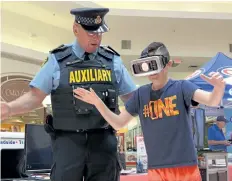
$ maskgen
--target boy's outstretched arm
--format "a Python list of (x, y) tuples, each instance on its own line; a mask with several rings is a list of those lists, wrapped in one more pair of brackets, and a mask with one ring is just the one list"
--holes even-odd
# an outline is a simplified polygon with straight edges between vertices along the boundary
[(216, 72), (212, 72), (208, 75), (210, 76), (202, 75), (201, 74), (201, 78), (214, 87), (214, 88), (212, 92), (208, 92), (203, 90), (197, 89), (193, 96), (193, 100), (199, 103), (209, 106), (218, 106), (220, 103), (223, 97), (225, 89), (225, 82), (222, 75), (220, 73)]
[(123, 109), (119, 115), (116, 114), (111, 111), (97, 95), (92, 88), (89, 92), (88, 90), (82, 88), (78, 88), (73, 91), (76, 94), (75, 97), (85, 102), (90, 104), (95, 105), (95, 106), (107, 122), (116, 130), (117, 130), (123, 127), (130, 121), (133, 119), (133, 116), (124, 109)]

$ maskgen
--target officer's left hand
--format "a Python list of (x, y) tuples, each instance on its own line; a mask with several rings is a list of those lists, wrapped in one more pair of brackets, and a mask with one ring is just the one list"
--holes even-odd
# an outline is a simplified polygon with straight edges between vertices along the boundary
[(207, 76), (203, 74), (201, 76), (202, 79), (210, 84), (215, 87), (217, 87), (223, 89), (225, 86), (225, 80), (224, 80), (222, 75), (218, 72), (212, 72), (208, 75), (210, 76)]
[(81, 100), (87, 103), (95, 105), (101, 100), (98, 96), (91, 87), (89, 92), (88, 90), (82, 88), (78, 88), (72, 91), (77, 95), (74, 95), (76, 98)]

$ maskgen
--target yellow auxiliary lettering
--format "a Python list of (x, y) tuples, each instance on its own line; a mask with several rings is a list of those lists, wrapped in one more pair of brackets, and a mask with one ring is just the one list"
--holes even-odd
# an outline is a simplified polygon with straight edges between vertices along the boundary
[(90, 79), (90, 75), (91, 69), (87, 69), (87, 80), (89, 83)]
[[(95, 77), (93, 77), (93, 69), (91, 69), (90, 72), (90, 79), (91, 81), (95, 81)], [(95, 73), (95, 75), (96, 75), (96, 74)]]
[(103, 78), (104, 81), (108, 81), (107, 75), (105, 70), (102, 70), (102, 74)]
[(81, 81), (80, 71), (75, 71), (75, 82), (78, 83)]
[(75, 79), (74, 72), (72, 70), (70, 73), (69, 80), (70, 85), (71, 83), (75, 83)]
[(111, 70), (106, 70), (107, 76), (108, 76), (108, 80), (111, 81)]
[(97, 72), (98, 80), (99, 81), (103, 81), (103, 79), (102, 74), (100, 69), (98, 69), (98, 74)]
[(94, 69), (95, 80), (98, 81), (97, 69)]
[(86, 74), (87, 70), (81, 70), (81, 75), (82, 79), (81, 82), (86, 82), (87, 81)]

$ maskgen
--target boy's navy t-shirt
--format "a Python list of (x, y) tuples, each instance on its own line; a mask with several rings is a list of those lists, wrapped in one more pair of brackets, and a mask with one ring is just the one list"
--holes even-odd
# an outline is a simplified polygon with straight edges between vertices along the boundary
[(132, 97), (127, 102), (125, 105), (127, 111), (133, 116), (139, 115), (143, 133), (148, 159), (148, 168), (167, 168), (184, 166), (195, 165), (197, 164), (197, 157), (193, 139), (192, 136), (192, 130), (190, 126), (190, 106), (194, 92), (199, 88), (196, 85), (186, 80), (169, 80), (167, 84), (161, 89), (156, 91), (152, 90), (152, 84), (145, 85), (136, 90)]

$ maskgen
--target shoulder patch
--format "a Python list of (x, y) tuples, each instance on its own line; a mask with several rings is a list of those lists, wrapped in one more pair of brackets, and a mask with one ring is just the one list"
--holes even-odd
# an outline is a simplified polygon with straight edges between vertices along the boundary
[(41, 65), (42, 68), (48, 61), (48, 56)]
[(54, 49), (49, 51), (49, 53), (55, 53), (60, 51), (64, 51), (65, 49), (69, 47), (70, 46), (66, 46), (63, 44)]
[(113, 53), (115, 55), (120, 56), (120, 54), (115, 50), (111, 47), (107, 45), (101, 45), (102, 48), (109, 52)]

